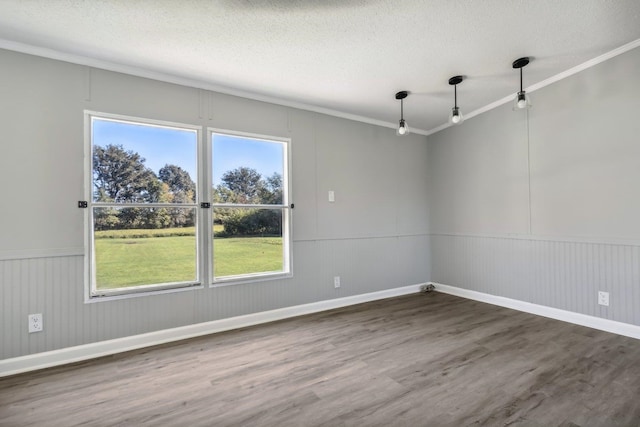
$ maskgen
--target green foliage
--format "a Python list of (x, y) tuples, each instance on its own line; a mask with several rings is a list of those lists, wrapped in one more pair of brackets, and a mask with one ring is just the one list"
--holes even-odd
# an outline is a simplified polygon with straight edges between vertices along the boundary
[[(158, 175), (144, 165), (145, 159), (133, 151), (126, 151), (122, 145), (107, 145), (106, 147), (94, 146), (93, 164), (94, 192), (96, 201), (122, 203), (123, 207), (98, 208), (94, 210), (95, 231), (149, 229), (158, 230), (180, 227), (193, 227), (195, 223), (195, 209), (179, 207), (181, 203), (193, 203), (196, 199), (196, 186), (188, 173), (179, 166), (167, 164), (159, 170)], [(213, 203), (242, 204), (281, 204), (283, 200), (283, 180), (278, 173), (264, 179), (254, 168), (240, 167), (222, 174), (222, 183), (212, 190)], [(224, 232), (218, 234), (228, 236), (281, 236), (281, 214), (278, 210), (234, 208), (215, 208), (214, 213), (214, 223), (224, 226)], [(145, 203), (166, 203), (174, 206), (147, 208), (125, 206), (130, 202)]]
[(224, 220), (224, 235), (229, 236), (282, 236), (281, 219), (281, 214), (279, 210), (265, 209), (237, 209)]
[(267, 177), (260, 187), (258, 191), (261, 204), (283, 204), (283, 185), (282, 176), (276, 173), (274, 173), (271, 177)]
[[(196, 195), (196, 187), (188, 172), (178, 166), (166, 164), (159, 172), (158, 177), (167, 187), (168, 193), (170, 196), (167, 201), (171, 203), (194, 203)], [(195, 211), (191, 210), (176, 208), (169, 208), (167, 211), (171, 219), (171, 226), (183, 226), (188, 227), (195, 225)]]
[(239, 167), (234, 170), (225, 172), (222, 176), (221, 179), (223, 183), (222, 186), (227, 189), (233, 194), (236, 201), (234, 203), (244, 203), (256, 204), (261, 203), (258, 196), (263, 183), (261, 175), (254, 169), (246, 167)]
[[(244, 167), (240, 167), (234, 170), (226, 172), (221, 178), (222, 183), (213, 189), (212, 196), (214, 203), (241, 204), (283, 204), (283, 183), (281, 175), (276, 173), (265, 179), (254, 169)], [(280, 210), (243, 208), (223, 208), (219, 207), (214, 209), (214, 223), (224, 225), (224, 236), (282, 236), (282, 220)]]
[(195, 184), (185, 170), (175, 165), (165, 165), (159, 172), (159, 177), (150, 169), (144, 165), (145, 159), (133, 151), (126, 151), (122, 145), (107, 145), (106, 147), (94, 146), (93, 169), (94, 197), (97, 202), (133, 203), (175, 203), (177, 207), (156, 208), (101, 208), (94, 210), (95, 230), (138, 229), (160, 229), (170, 227), (189, 227), (195, 225), (195, 210), (178, 207), (180, 203), (193, 203), (195, 199)]
[(118, 209), (112, 208), (99, 208), (94, 210), (94, 214), (95, 230), (108, 230), (116, 228), (120, 224), (119, 213)]
[(93, 182), (95, 187), (96, 201), (125, 202), (152, 202), (154, 189), (153, 182), (158, 180), (153, 171), (144, 165), (145, 159), (133, 151), (125, 151), (122, 145), (110, 145), (103, 147), (95, 145), (93, 156)]
[(282, 176), (276, 173), (265, 179), (255, 169), (244, 167), (240, 167), (231, 171), (227, 171), (221, 178), (223, 183), (213, 188), (212, 195), (213, 203), (246, 204), (283, 204), (283, 183)]
[(182, 227), (180, 228), (169, 228), (153, 230), (147, 229), (136, 229), (114, 230), (97, 231), (94, 233), (95, 239), (124, 239), (139, 238), (162, 237), (191, 236), (195, 236), (195, 227)]
[[(94, 234), (95, 239), (126, 239), (139, 238), (162, 237), (191, 236), (195, 236), (195, 227), (183, 227), (159, 229), (132, 229), (96, 231)], [(214, 225), (214, 235), (217, 235), (223, 232), (223, 226), (219, 225)]]
[(212, 199), (214, 203), (240, 203), (239, 198), (233, 191), (222, 185), (213, 188), (212, 195)]
[(164, 167), (159, 170), (158, 177), (162, 182), (168, 185), (168, 190), (173, 196), (171, 201), (175, 203), (194, 203), (196, 187), (188, 172), (179, 167), (179, 166), (166, 164)]
[[(161, 181), (168, 184), (175, 195), (179, 192), (185, 193), (195, 192), (195, 184), (190, 177), (190, 175), (185, 170), (178, 166), (174, 165), (165, 164), (165, 166), (159, 170), (158, 176)], [(195, 199), (190, 200), (195, 202)]]

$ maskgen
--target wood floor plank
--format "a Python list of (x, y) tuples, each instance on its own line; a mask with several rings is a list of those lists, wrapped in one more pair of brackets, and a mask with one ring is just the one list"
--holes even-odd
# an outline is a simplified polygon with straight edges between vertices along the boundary
[(545, 318), (433, 292), (394, 298), (139, 350), (75, 364), (0, 379), (0, 426), (360, 426), (640, 426), (640, 341)]

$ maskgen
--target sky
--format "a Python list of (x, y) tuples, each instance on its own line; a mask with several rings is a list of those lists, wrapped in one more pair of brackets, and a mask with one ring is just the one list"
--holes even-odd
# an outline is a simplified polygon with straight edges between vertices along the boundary
[[(145, 159), (145, 165), (156, 173), (167, 164), (174, 164), (187, 171), (195, 183), (197, 176), (196, 172), (197, 132), (190, 130), (141, 125), (109, 120), (93, 119), (93, 144), (105, 147), (110, 144), (123, 146), (125, 150), (137, 152)], [(265, 178), (276, 173), (283, 175), (283, 147), (281, 143), (221, 134), (214, 134), (212, 155), (213, 159), (213, 186), (220, 184), (220, 177), (226, 172), (241, 166), (249, 167), (255, 169)]]
[(283, 176), (283, 145), (280, 143), (220, 134), (214, 134), (213, 139), (213, 182), (214, 186), (220, 184), (220, 177), (226, 172), (242, 166), (252, 168), (256, 170), (265, 178), (277, 173)]

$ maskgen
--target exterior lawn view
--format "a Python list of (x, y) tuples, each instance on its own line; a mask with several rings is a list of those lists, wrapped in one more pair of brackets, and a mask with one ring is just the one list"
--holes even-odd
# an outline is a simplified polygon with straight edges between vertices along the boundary
[(212, 232), (213, 277), (220, 278), (284, 271), (283, 222), (283, 185), (284, 151), (279, 143), (232, 136), (214, 134), (213, 141), (214, 160), (211, 193), (211, 228), (204, 230), (206, 212), (198, 220), (197, 187), (192, 176), (196, 175), (196, 149), (197, 135), (195, 131), (96, 118), (93, 122), (93, 145), (92, 149), (93, 189), (92, 217), (93, 229), (94, 289), (101, 291), (123, 288), (175, 283), (194, 283), (200, 280), (197, 273), (198, 257), (197, 241), (199, 233)]
[[(164, 237), (133, 237), (110, 238), (105, 232), (96, 232), (95, 246), (97, 269), (97, 284), (100, 289), (108, 289), (157, 283), (190, 281), (195, 279), (195, 233), (192, 226), (190, 236), (168, 234)], [(232, 276), (262, 272), (281, 271), (283, 267), (282, 260), (282, 237), (230, 237), (216, 240), (214, 254), (214, 273), (216, 277)], [(134, 230), (151, 235), (154, 230)], [(177, 229), (181, 234), (185, 230)]]

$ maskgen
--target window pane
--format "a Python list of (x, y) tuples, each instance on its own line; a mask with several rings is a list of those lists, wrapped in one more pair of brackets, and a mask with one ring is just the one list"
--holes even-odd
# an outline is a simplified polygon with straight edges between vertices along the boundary
[(283, 235), (282, 231), (283, 209), (227, 208), (216, 207), (214, 211), (214, 274), (216, 278), (251, 274), (283, 271)]
[(196, 203), (196, 186), (194, 182), (196, 175), (197, 132), (192, 130), (172, 128), (93, 118), (92, 127), (93, 200), (96, 202), (135, 203)]
[[(120, 288), (133, 286), (181, 282), (193, 282), (197, 281), (196, 265), (195, 208), (124, 208), (98, 207), (93, 209), (94, 219), (94, 250), (96, 289), (100, 290)], [(179, 222), (183, 226), (174, 226)]]
[(284, 146), (282, 142), (219, 134), (213, 134), (213, 203), (254, 204), (283, 204)]

